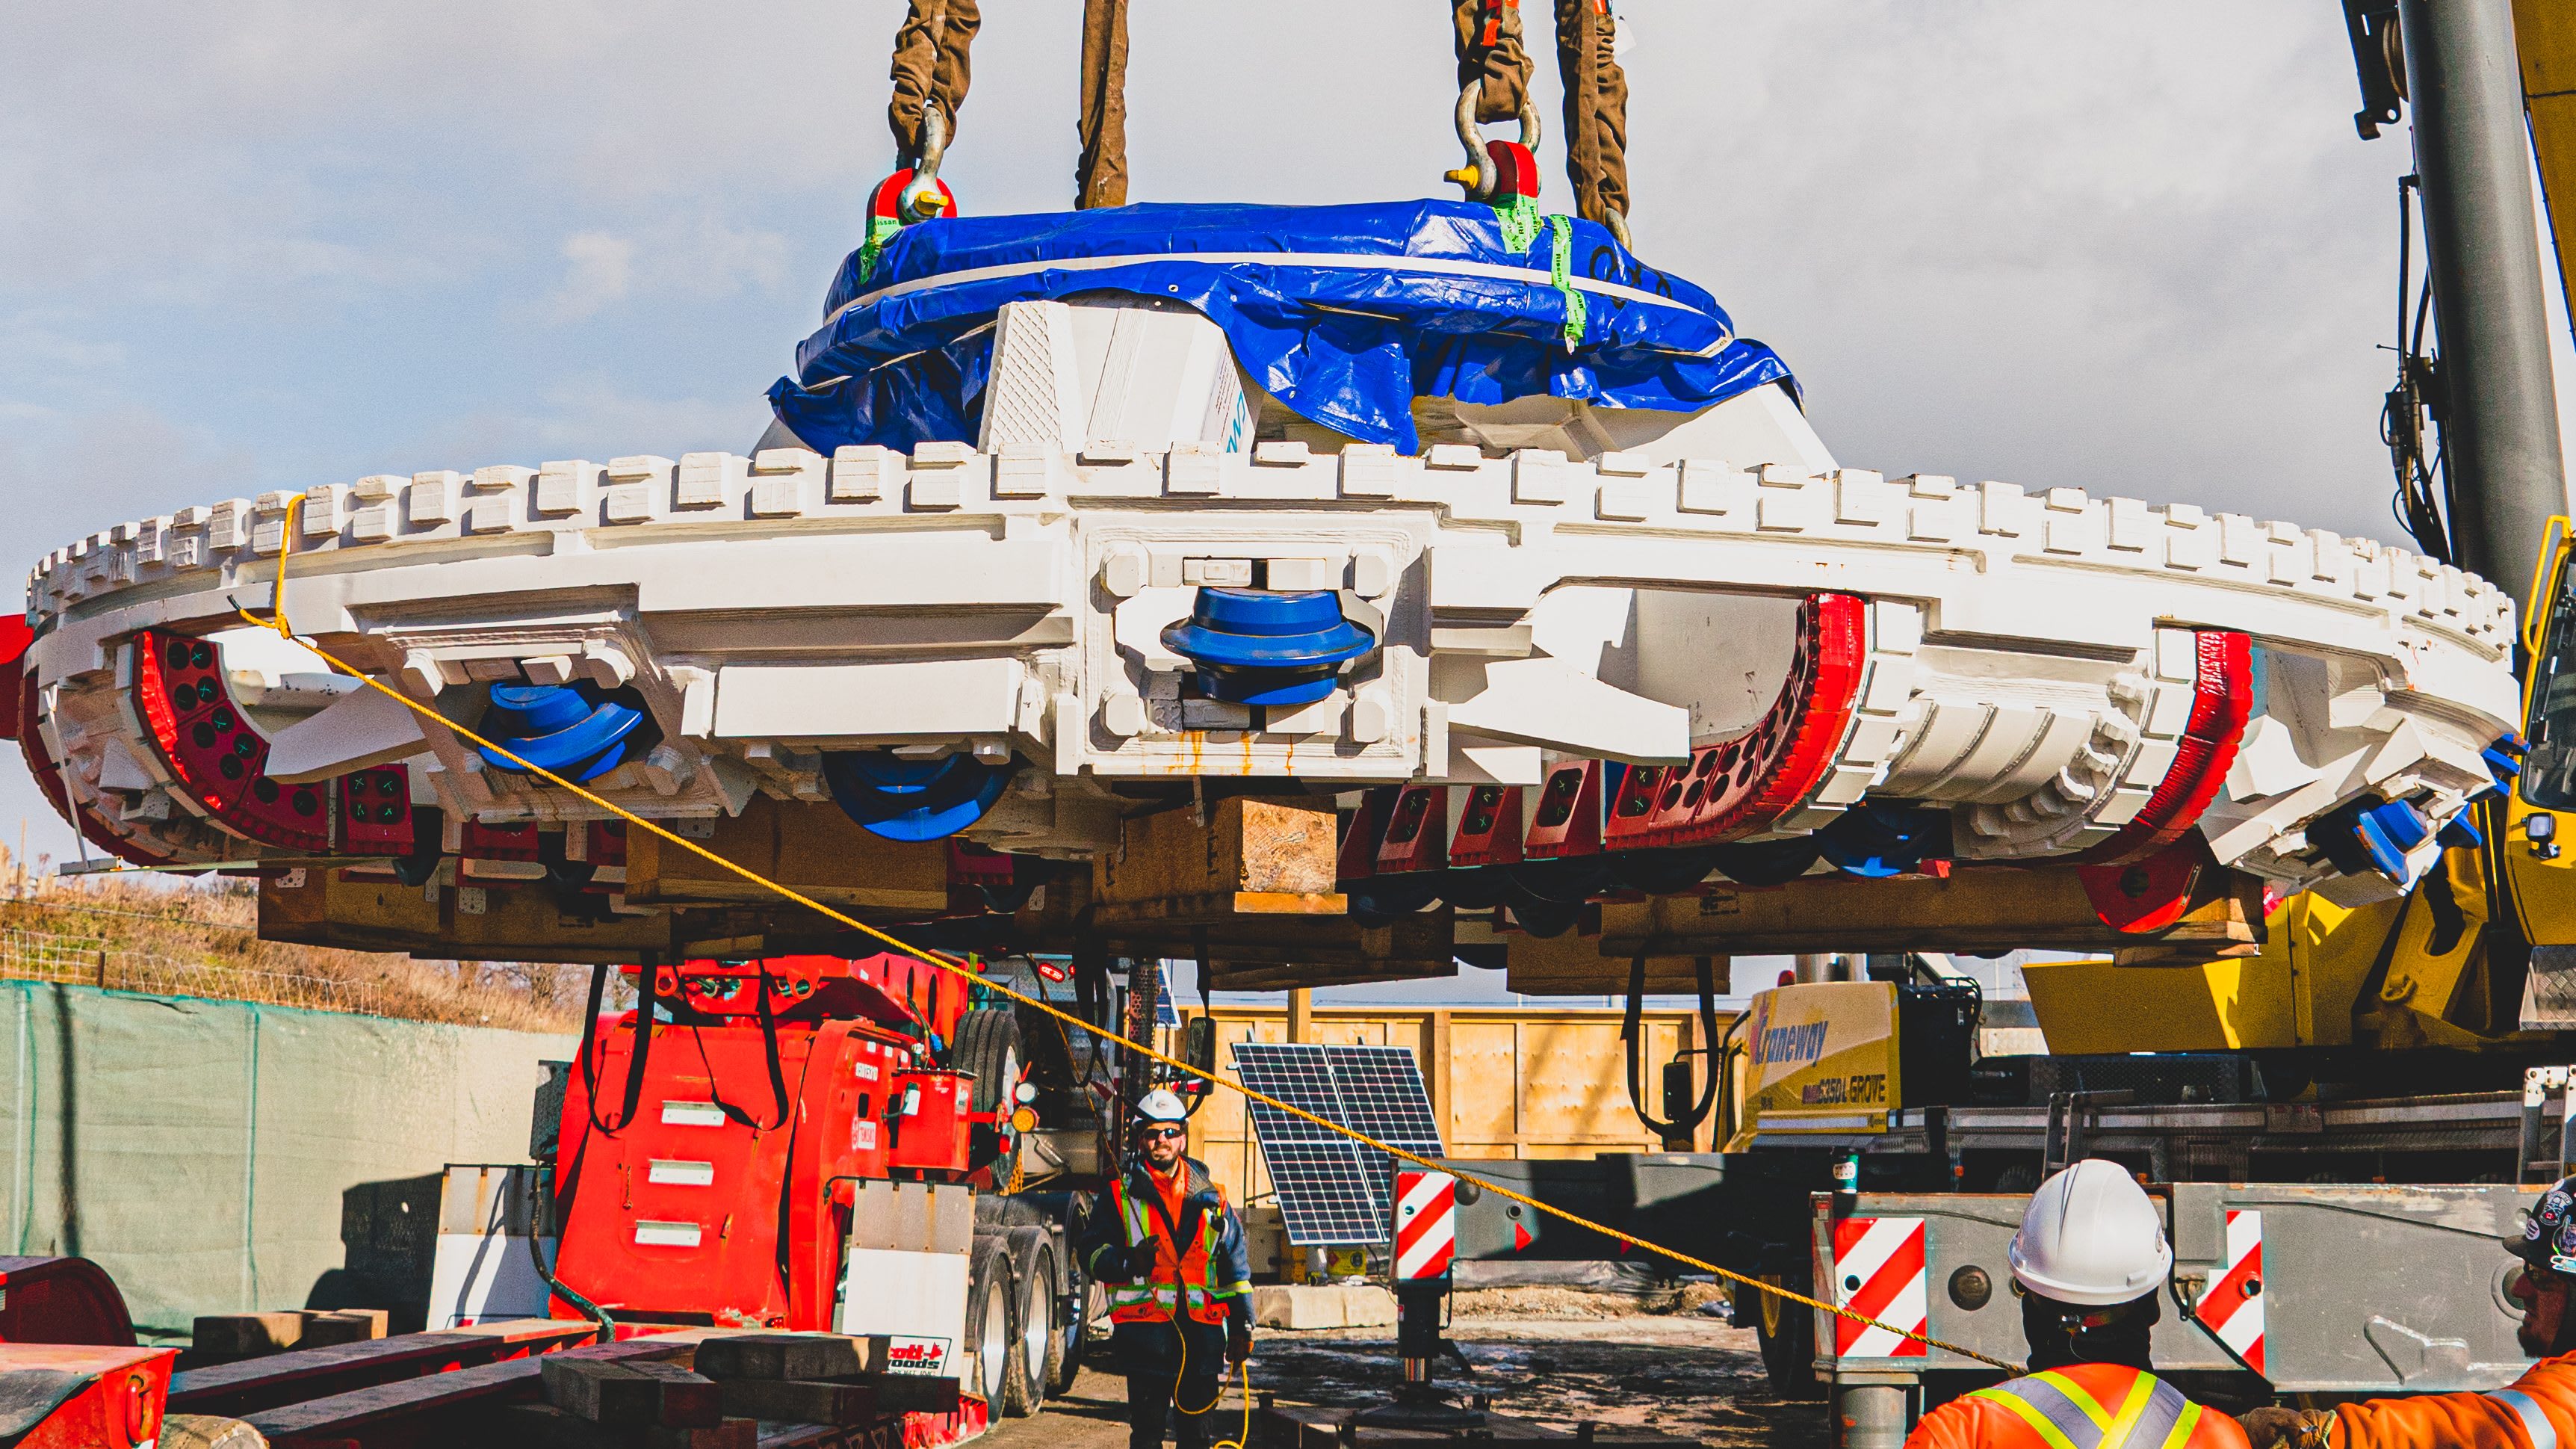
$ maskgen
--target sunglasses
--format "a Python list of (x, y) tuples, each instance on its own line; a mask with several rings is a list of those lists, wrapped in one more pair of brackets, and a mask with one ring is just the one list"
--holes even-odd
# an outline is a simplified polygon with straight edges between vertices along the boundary
[(1187, 1135), (1187, 1130), (1181, 1127), (1161, 1126), (1142, 1129), (1138, 1135), (1143, 1140), (1157, 1140), (1183, 1138)]

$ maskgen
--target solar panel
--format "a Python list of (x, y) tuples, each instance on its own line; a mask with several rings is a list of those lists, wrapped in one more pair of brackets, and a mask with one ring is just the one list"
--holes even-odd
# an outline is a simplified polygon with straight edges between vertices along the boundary
[[(1444, 1155), (1419, 1070), (1409, 1050), (1391, 1047), (1233, 1042), (1236, 1072), (1247, 1086), (1336, 1123), (1425, 1156)], [(1394, 1159), (1321, 1126), (1256, 1101), (1249, 1105), (1253, 1127), (1278, 1195), (1286, 1234), (1297, 1245), (1377, 1244), (1387, 1241)]]

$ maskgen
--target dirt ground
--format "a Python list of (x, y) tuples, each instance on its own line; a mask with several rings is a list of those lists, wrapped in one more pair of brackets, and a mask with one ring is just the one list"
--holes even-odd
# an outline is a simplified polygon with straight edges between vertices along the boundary
[[(1474, 1373), (1443, 1364), (1443, 1379), (1464, 1394), (1488, 1395), (1492, 1409), (1569, 1430), (1579, 1421), (1645, 1426), (1710, 1445), (1824, 1449), (1831, 1441), (1823, 1405), (1774, 1401), (1767, 1393), (1753, 1334), (1695, 1310), (1706, 1289), (1690, 1301), (1652, 1303), (1666, 1312), (1639, 1312), (1635, 1299), (1556, 1288), (1514, 1288), (1462, 1293), (1448, 1337), (1459, 1344)], [(1395, 1374), (1392, 1329), (1262, 1332), (1249, 1370), (1253, 1389), (1287, 1403), (1342, 1405), (1366, 1402), (1389, 1392)], [(1086, 1370), (1071, 1392), (1033, 1419), (1003, 1421), (980, 1442), (995, 1449), (1114, 1449), (1126, 1436), (1123, 1380), (1112, 1374)], [(1213, 1439), (1235, 1439), (1241, 1430), (1241, 1400), (1230, 1390), (1220, 1405)]]

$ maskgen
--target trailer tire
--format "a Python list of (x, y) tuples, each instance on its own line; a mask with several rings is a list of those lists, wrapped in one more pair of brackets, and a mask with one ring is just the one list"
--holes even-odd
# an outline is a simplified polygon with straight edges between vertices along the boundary
[(1042, 1228), (1025, 1227), (1012, 1230), (1007, 1240), (1013, 1290), (1014, 1316), (1012, 1350), (1015, 1372), (1009, 1379), (1019, 1392), (1006, 1394), (1002, 1409), (1008, 1417), (1025, 1417), (1035, 1414), (1052, 1389), (1052, 1376), (1062, 1349), (1062, 1333), (1056, 1308), (1061, 1293), (1053, 1238)]
[(972, 1360), (960, 1388), (985, 1400), (991, 1412), (999, 1413), (1012, 1391), (1009, 1380), (1015, 1375), (1015, 1309), (1007, 1244), (997, 1235), (977, 1235), (972, 1246), (966, 1325), (966, 1357)]
[(1824, 1390), (1814, 1370), (1814, 1321), (1812, 1308), (1762, 1293), (1762, 1304), (1755, 1316), (1760, 1351), (1771, 1393), (1780, 1400), (1809, 1401), (1824, 1398)]
[[(975, 1127), (974, 1162), (1006, 1155), (1016, 1146), (1016, 1133), (1009, 1128), (1010, 1117), (1016, 1107), (1015, 1090), (1026, 1073), (1027, 1060), (1016, 1015), (1010, 1008), (979, 1008), (968, 1012), (959, 1025), (947, 1057), (950, 1067), (974, 1075), (972, 1112), (996, 1116), (993, 1125)], [(996, 1174), (999, 1181), (1007, 1183), (1010, 1175), (1007, 1162)]]

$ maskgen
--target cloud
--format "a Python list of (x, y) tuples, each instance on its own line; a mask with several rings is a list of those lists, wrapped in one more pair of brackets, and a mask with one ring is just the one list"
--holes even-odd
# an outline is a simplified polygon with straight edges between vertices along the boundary
[(566, 237), (561, 250), (568, 265), (566, 276), (552, 298), (552, 311), (559, 321), (588, 317), (605, 306), (625, 299), (632, 287), (635, 249), (632, 241), (603, 232), (585, 231)]

